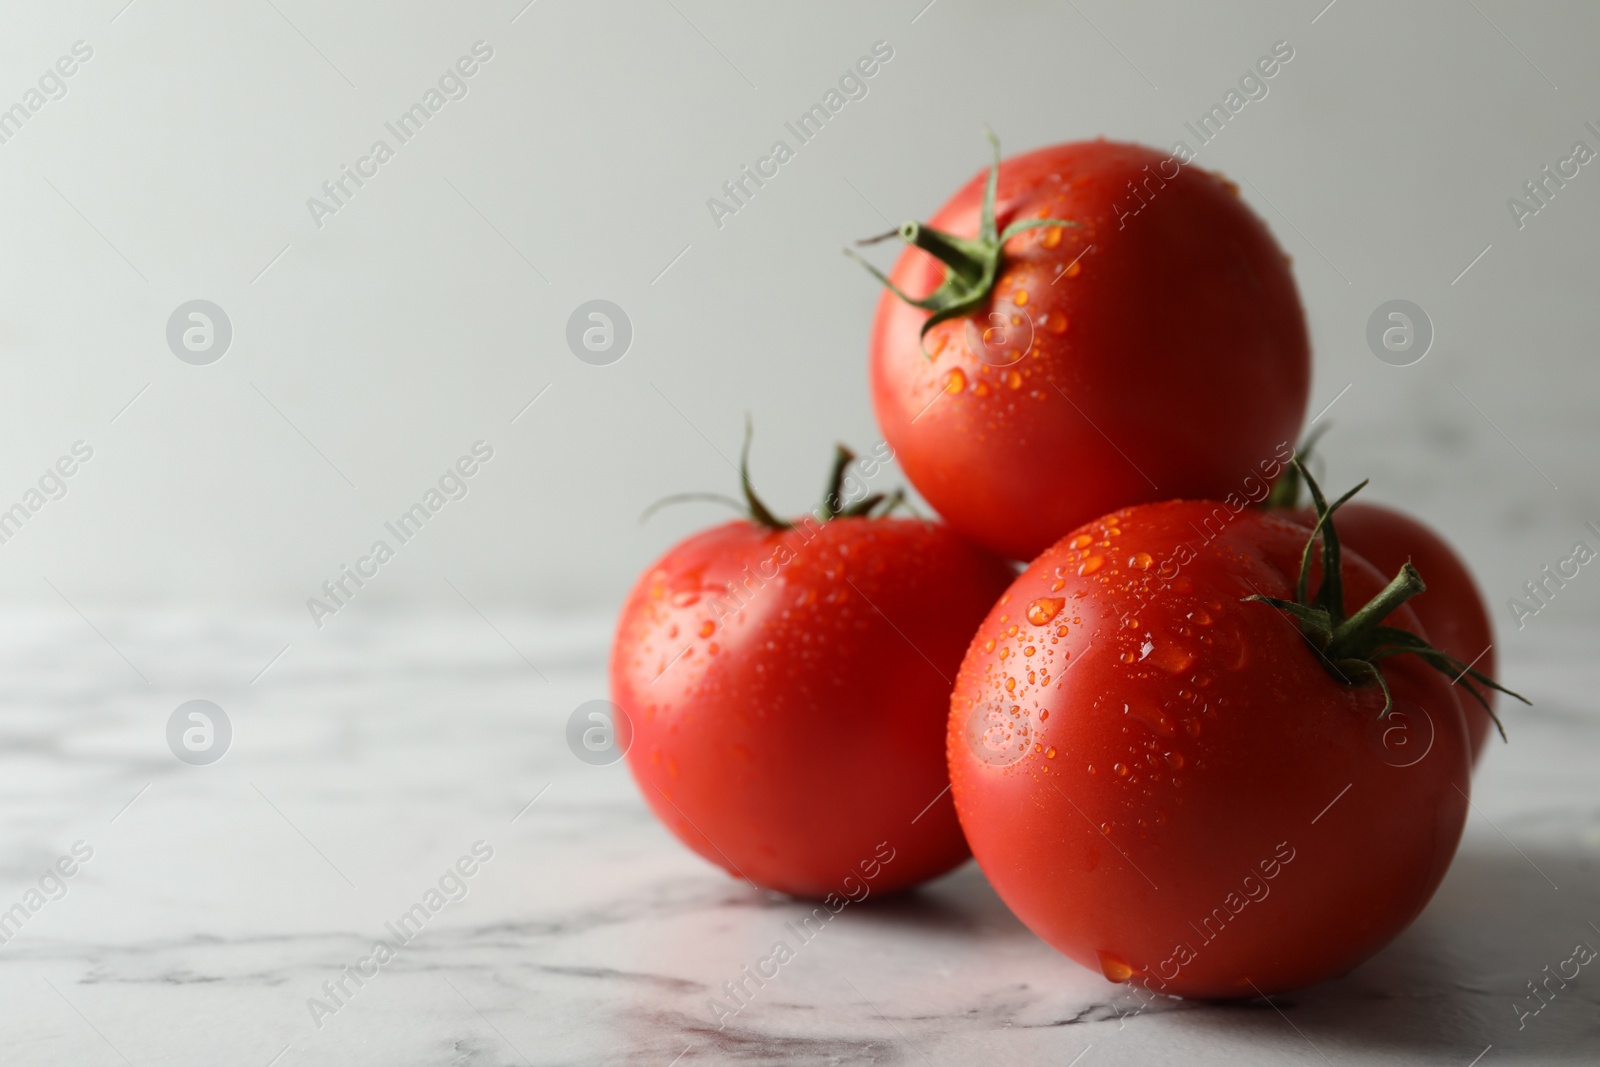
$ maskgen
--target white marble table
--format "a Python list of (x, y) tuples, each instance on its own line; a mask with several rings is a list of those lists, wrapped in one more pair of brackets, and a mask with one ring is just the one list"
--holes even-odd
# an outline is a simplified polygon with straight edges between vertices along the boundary
[[(1171, 1002), (1137, 1013), (1132, 998), (1050, 950), (1016, 923), (971, 864), (915, 895), (847, 908), (719, 1033), (707, 999), (765, 952), (801, 906), (753, 891), (685, 851), (647, 814), (622, 766), (587, 767), (565, 747), (564, 722), (579, 702), (604, 695), (605, 617), (542, 619), (505, 609), (418, 614), (347, 613), (318, 633), (292, 615), (115, 612), (85, 608), (0, 615), (0, 787), (4, 800), (0, 912), (18, 902), (77, 841), (94, 852), (41, 908), (0, 949), (0, 1055), (5, 1063), (116, 1064), (724, 1064), (1412, 1064), (1593, 1063), (1600, 1059), (1600, 972), (1588, 968), (1520, 1031), (1514, 1007), (1529, 980), (1568, 958), (1578, 939), (1600, 946), (1600, 799), (1596, 635), (1539, 631), (1505, 647), (1504, 676), (1539, 704), (1509, 717), (1513, 743), (1490, 752), (1461, 854), (1434, 904), (1397, 943), (1345, 979), (1266, 1003), (1220, 1006)], [(186, 766), (168, 751), (164, 727), (175, 706), (194, 697), (212, 699), (228, 711), (234, 732), (227, 756), (210, 766)], [(467, 896), (442, 908), (382, 968), (360, 962), (393, 923), (480, 840), (494, 852), (461, 881)], [(316, 1022), (307, 1004), (349, 964), (373, 975)]]

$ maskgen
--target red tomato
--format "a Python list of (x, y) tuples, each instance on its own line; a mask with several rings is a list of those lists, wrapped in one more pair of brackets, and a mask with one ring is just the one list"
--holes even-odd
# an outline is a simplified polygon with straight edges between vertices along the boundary
[(949, 799), (943, 735), (950, 685), (973, 629), (1015, 575), (1010, 567), (937, 524), (908, 519), (836, 518), (820, 525), (808, 519), (779, 532), (750, 521), (732, 521), (684, 540), (649, 568), (628, 597), (619, 621), (611, 663), (612, 698), (631, 718), (630, 768), (653, 812), (679, 839), (707, 860), (759, 885), (810, 898), (848, 892), (851, 875), (877, 893), (914, 885), (958, 865), (969, 854)]
[[(1425, 579), (1428, 590), (1409, 602), (1433, 646), (1491, 677), (1497, 673), (1493, 633), (1486, 602), (1465, 563), (1441, 536), (1415, 519), (1382, 505), (1351, 501), (1337, 511), (1338, 530), (1342, 543), (1359, 554), (1385, 575), (1394, 575), (1409, 559)], [(1487, 711), (1468, 695), (1460, 700), (1466, 716), (1473, 761), (1480, 759), (1493, 723)], [(1493, 707), (1496, 693), (1485, 686), (1478, 689)], [(1314, 513), (1301, 512), (1302, 521), (1314, 523)]]
[[(920, 335), (930, 315), (886, 290), (879, 304), (870, 344), (872, 396), (879, 424), (915, 487), (961, 534), (1012, 558), (1029, 559), (1077, 525), (1118, 507), (1175, 497), (1224, 499), (1264, 460), (1298, 436), (1309, 389), (1310, 357), (1303, 311), (1286, 256), (1231, 182), (1145, 147), (1101, 140), (1046, 147), (999, 164), (996, 230), (1051, 217), (1078, 225), (1030, 229), (988, 246), (981, 239), (985, 176), (974, 177), (923, 227), (907, 223), (899, 235), (959, 263), (955, 288), (936, 293), (938, 306), (967, 309)], [(888, 279), (914, 297), (936, 291), (947, 271), (932, 255), (907, 248)], [(968, 239), (951, 251), (950, 233)]]
[[(947, 739), (955, 804), (975, 857), (1004, 901), (1041, 939), (1107, 977), (1186, 997), (1241, 997), (1292, 989), (1346, 972), (1395, 937), (1427, 904), (1453, 856), (1467, 814), (1470, 767), (1466, 723), (1450, 680), (1413, 654), (1379, 659), (1394, 706), (1383, 720), (1384, 694), (1348, 642), (1317, 645), (1284, 609), (1242, 597), (1293, 598), (1307, 530), (1287, 516), (1205, 502), (1176, 501), (1125, 509), (1079, 528), (1030, 564), (980, 627), (957, 678)], [(1349, 604), (1363, 605), (1386, 586), (1381, 573), (1347, 552), (1339, 569)], [(1420, 631), (1410, 608), (1401, 603), (1386, 617), (1390, 642)], [(1360, 685), (1338, 681), (1324, 656)]]

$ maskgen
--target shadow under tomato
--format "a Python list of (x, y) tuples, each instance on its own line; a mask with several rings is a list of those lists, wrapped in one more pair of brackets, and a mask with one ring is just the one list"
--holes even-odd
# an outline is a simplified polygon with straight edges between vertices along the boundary
[[(966, 934), (1003, 928), (1024, 937), (1033, 937), (997, 896), (976, 864), (969, 859), (954, 870), (927, 883), (890, 893), (871, 892), (866, 898), (849, 903), (846, 910), (860, 920), (868, 920), (887, 929), (926, 933), (948, 932)], [(782, 902), (812, 904), (816, 902), (773, 893), (771, 899)]]
[[(1464, 1067), (1492, 1044), (1495, 1056), (1541, 1056), (1540, 1062), (1595, 1062), (1600, 1044), (1600, 958), (1580, 968), (1576, 979), (1551, 979), (1543, 1000), (1535, 999), (1525, 983), (1544, 980), (1564, 965), (1570, 975), (1574, 948), (1579, 942), (1600, 951), (1600, 904), (1600, 862), (1591, 848), (1521, 844), (1521, 851), (1498, 837), (1464, 844), (1434, 900), (1414, 924), (1383, 951), (1342, 978), (1264, 1000), (1210, 1004), (1183, 1014), (1183, 1027), (1215, 1032), (1236, 1041), (1243, 1032), (1264, 1037), (1275, 1026), (1283, 1036), (1335, 1061), (1383, 1049), (1409, 1053), (1432, 1049), (1440, 1062)], [(1307, 1048), (1308, 1062), (1322, 1062)]]
[(967, 933), (1005, 929), (1025, 937), (1033, 937), (998, 897), (975, 862), (969, 859), (954, 871), (915, 888), (894, 894), (874, 895), (856, 905), (864, 916), (870, 915), (875, 922), (910, 931)]

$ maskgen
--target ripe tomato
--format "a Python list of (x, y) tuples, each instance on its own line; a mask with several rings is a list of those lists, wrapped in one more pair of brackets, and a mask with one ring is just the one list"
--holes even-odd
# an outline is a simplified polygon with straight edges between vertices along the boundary
[[(1409, 559), (1426, 578), (1427, 590), (1409, 603), (1435, 647), (1489, 677), (1496, 673), (1493, 632), (1486, 601), (1463, 560), (1440, 535), (1415, 519), (1387, 506), (1357, 501), (1343, 505), (1338, 512), (1339, 540), (1386, 574), (1396, 573)], [(1491, 727), (1496, 696), (1494, 688), (1482, 685), (1476, 689), (1485, 702), (1462, 698), (1474, 765), (1480, 760)], [(1299, 509), (1303, 479), (1298, 465), (1290, 465), (1273, 488), (1267, 507)], [(1309, 455), (1321, 433), (1316, 431), (1297, 449), (1300, 457)], [(1297, 517), (1308, 525), (1316, 523), (1315, 508), (1298, 510)]]
[(908, 887), (952, 868), (969, 855), (947, 791), (943, 735), (950, 685), (973, 629), (1015, 575), (1010, 566), (958, 538), (945, 526), (914, 519), (843, 517), (820, 523), (808, 516), (784, 531), (755, 521), (733, 521), (689, 537), (651, 565), (628, 596), (616, 632), (611, 664), (612, 697), (631, 719), (630, 769), (653, 812), (679, 839), (710, 862), (762, 886), (809, 898), (851, 892), (845, 878), (867, 879), (874, 893)]
[[(1470, 781), (1469, 744), (1456, 690), (1421, 655), (1384, 655), (1417, 640), (1420, 626), (1404, 600), (1422, 585), (1409, 570), (1391, 582), (1353, 553), (1323, 559), (1313, 574), (1337, 574), (1352, 605), (1383, 599), (1339, 627), (1345, 595), (1323, 582), (1315, 600), (1296, 596), (1296, 582), (1309, 530), (1284, 515), (1205, 502), (1175, 501), (1128, 508), (1083, 526), (1032, 562), (980, 626), (955, 684), (947, 739), (955, 804), (975, 857), (1004, 901), (1044, 941), (1110, 978), (1181, 996), (1236, 997), (1287, 990), (1343, 973), (1382, 947), (1417, 916), (1446, 872), (1464, 825)], [(1261, 594), (1282, 605), (1243, 600)]]
[[(1288, 259), (1230, 182), (1143, 146), (1100, 140), (1057, 145), (999, 162), (997, 195), (979, 174), (922, 226), (911, 222), (897, 232), (909, 242), (880, 301), (870, 341), (872, 395), (879, 424), (917, 490), (962, 534), (1011, 558), (1030, 559), (1072, 528), (1117, 507), (1176, 497), (1223, 499), (1281, 443), (1295, 440), (1305, 413), (1310, 365), (1307, 329)], [(1005, 235), (1008, 227), (1037, 225), (1046, 217), (1071, 222)], [(895, 291), (934, 298), (914, 307)]]
[[(1426, 579), (1427, 590), (1409, 603), (1433, 646), (1491, 677), (1497, 672), (1493, 633), (1486, 602), (1465, 563), (1440, 535), (1415, 519), (1386, 506), (1355, 501), (1341, 507), (1336, 515), (1341, 542), (1386, 574), (1393, 574), (1409, 559)], [(1489, 712), (1468, 697), (1462, 700), (1474, 764), (1480, 759), (1493, 724)], [(1493, 689), (1479, 690), (1492, 707), (1496, 701)], [(1301, 512), (1302, 521), (1315, 522), (1314, 514)]]

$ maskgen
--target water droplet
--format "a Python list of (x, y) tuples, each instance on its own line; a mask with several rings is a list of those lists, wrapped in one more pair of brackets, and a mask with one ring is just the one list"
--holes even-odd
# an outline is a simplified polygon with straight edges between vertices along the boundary
[(955, 394), (960, 393), (966, 386), (966, 378), (963, 371), (958, 368), (952, 370), (946, 375), (943, 388), (946, 393)]
[(1030, 657), (1036, 654), (1036, 648), (1032, 645), (1025, 646), (1024, 653), (1025, 657)]
[(1037, 626), (1046, 624), (1058, 614), (1064, 604), (1064, 598), (1054, 597), (1042, 597), (1035, 600), (1028, 606), (1026, 614), (1029, 622)]
[(704, 620), (698, 630), (699, 637), (706, 638), (712, 636), (716, 629), (714, 621), (710, 620)]
[(1002, 648), (1000, 651), (999, 658), (1002, 660), (1006, 659), (1010, 653), (1010, 648)]
[(689, 607), (699, 602), (701, 595), (699, 589), (690, 589), (675, 591), (669, 600), (674, 607)]
[(984, 647), (986, 652), (991, 652), (994, 650), (996, 642), (993, 638), (987, 640)]
[(1045, 753), (1046, 759), (1053, 759), (1057, 756), (1057, 751), (1055, 747), (1051, 746), (1046, 749)]
[(1063, 272), (1065, 277), (1070, 278), (1076, 278), (1081, 272), (1081, 264), (1079, 260), (1074, 260)]
[(1005, 688), (1007, 692), (1015, 692), (1016, 680), (1014, 677), (1007, 677), (1005, 684)]
[(1069, 321), (1068, 317), (1064, 314), (1058, 312), (1051, 317), (1049, 328), (1056, 334), (1062, 334), (1068, 329)]
[(1183, 755), (1178, 752), (1168, 752), (1165, 757), (1169, 765), (1175, 770), (1183, 768), (1185, 762)]
[[(1124, 711), (1134, 720), (1164, 736), (1171, 737), (1177, 735), (1174, 720), (1158, 707), (1149, 706), (1140, 702), (1124, 705)], [(1150, 746), (1155, 747), (1156, 743), (1152, 741)]]
[(1093, 538), (1086, 534), (1078, 534), (1071, 539), (1068, 543), (1069, 549), (1080, 550), (1086, 547), (1092, 543)]
[(1029, 299), (1029, 293), (1025, 290), (1019, 290), (1012, 298), (1015, 306), (1022, 307), (1028, 303)]
[(1045, 229), (1041, 242), (1042, 247), (1053, 249), (1060, 245), (1062, 230), (1060, 227), (1050, 227)]
[(1101, 961), (1101, 973), (1112, 981), (1117, 982), (1125, 982), (1133, 976), (1133, 968), (1108, 952), (1096, 953)]
[(979, 397), (983, 397), (988, 395), (990, 391), (989, 387), (986, 382), (979, 380), (974, 388), (975, 395)]
[(1130, 772), (1130, 768), (1124, 762), (1118, 762), (1114, 764), (1113, 769), (1118, 776), (1126, 777)]
[(1130, 557), (1128, 563), (1129, 567), (1136, 570), (1147, 570), (1153, 563), (1153, 558), (1149, 553), (1141, 551)]
[(1017, 370), (1013, 369), (1009, 373), (1006, 380), (1008, 386), (1012, 389), (1019, 389), (1022, 384), (1022, 376)]
[(1103, 558), (1097, 554), (1086, 558), (1080, 565), (1077, 572), (1079, 576), (1085, 576), (1099, 570), (1103, 563)]
[(1139, 618), (1130, 616), (1124, 620), (1125, 627), (1131, 629), (1138, 629), (1140, 624)]
[(1180, 674), (1186, 671), (1193, 665), (1195, 658), (1193, 651), (1173, 641), (1164, 641), (1155, 646), (1149, 658), (1151, 664), (1171, 674)]

